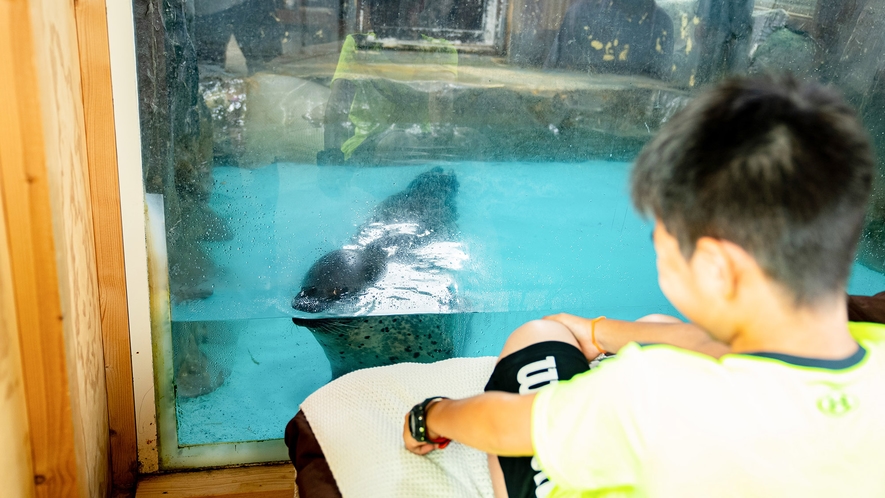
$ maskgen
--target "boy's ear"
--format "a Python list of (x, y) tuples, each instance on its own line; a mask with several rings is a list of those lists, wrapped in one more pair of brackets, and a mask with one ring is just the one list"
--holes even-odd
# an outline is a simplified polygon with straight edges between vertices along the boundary
[(732, 252), (728, 246), (729, 242), (709, 237), (702, 237), (697, 240), (695, 250), (691, 258), (690, 265), (699, 286), (710, 295), (727, 300), (732, 298), (736, 295), (739, 276), (739, 272)]

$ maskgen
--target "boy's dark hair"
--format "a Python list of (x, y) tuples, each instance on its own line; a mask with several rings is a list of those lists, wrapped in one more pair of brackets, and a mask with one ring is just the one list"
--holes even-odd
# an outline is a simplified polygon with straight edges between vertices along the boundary
[(789, 76), (730, 79), (697, 98), (667, 123), (638, 156), (632, 176), (632, 198), (639, 212), (657, 217), (677, 240), (684, 255), (689, 259), (699, 238), (705, 236), (731, 241), (749, 252), (770, 277), (784, 286), (794, 297), (797, 305), (811, 305), (820, 298), (844, 291), (863, 221), (874, 172), (874, 161), (868, 137), (851, 108), (835, 90), (812, 83), (801, 83)]

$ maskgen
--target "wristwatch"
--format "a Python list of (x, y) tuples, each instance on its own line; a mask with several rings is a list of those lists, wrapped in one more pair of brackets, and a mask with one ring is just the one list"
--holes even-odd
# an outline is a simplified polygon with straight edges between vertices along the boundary
[(430, 439), (427, 437), (428, 431), (426, 425), (426, 408), (433, 402), (442, 399), (449, 399), (445, 397), (431, 397), (416, 405), (411, 409), (409, 419), (409, 426), (411, 435), (416, 441), (424, 443), (427, 442), (438, 444), (439, 449), (445, 448), (451, 440), (447, 438), (441, 437)]

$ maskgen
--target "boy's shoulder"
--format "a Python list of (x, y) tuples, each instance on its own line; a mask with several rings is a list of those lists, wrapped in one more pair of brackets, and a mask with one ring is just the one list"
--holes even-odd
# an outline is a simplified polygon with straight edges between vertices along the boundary
[(857, 341), (863, 345), (867, 344), (880, 347), (885, 346), (885, 324), (864, 322), (850, 322), (849, 327), (851, 334)]
[(652, 343), (648, 344), (630, 343), (620, 350), (617, 356), (602, 361), (600, 370), (623, 379), (630, 378), (640, 378), (645, 386), (666, 384), (668, 389), (678, 390), (705, 387), (713, 388), (720, 383), (731, 383), (738, 377), (747, 375), (758, 379), (757, 374), (764, 371), (770, 381), (783, 375), (788, 377), (791, 372), (816, 372), (822, 376), (842, 373), (860, 366), (867, 366), (869, 370), (880, 370), (885, 376), (885, 324), (857, 322), (850, 322), (849, 328), (852, 335), (863, 348), (852, 357), (841, 360), (822, 360), (765, 353), (729, 354), (717, 359), (704, 354), (665, 344)]
[(717, 359), (705, 354), (662, 343), (638, 343), (634, 342), (626, 345), (613, 357), (608, 360), (612, 366), (617, 362), (623, 369), (653, 371), (667, 370), (673, 372), (683, 369), (690, 371), (695, 376), (698, 370), (715, 370), (720, 367), (720, 363)]
[[(645, 362), (657, 360), (662, 361), (671, 361), (675, 359), (699, 366), (709, 366), (719, 363), (716, 359), (704, 354), (665, 344), (657, 343), (630, 343), (620, 350), (616, 357), (629, 358), (633, 361), (640, 361)], [(864, 346), (868, 345), (872, 347), (885, 347), (885, 324), (866, 322), (849, 322), (849, 330), (853, 338)], [(641, 356), (641, 360), (636, 359)]]

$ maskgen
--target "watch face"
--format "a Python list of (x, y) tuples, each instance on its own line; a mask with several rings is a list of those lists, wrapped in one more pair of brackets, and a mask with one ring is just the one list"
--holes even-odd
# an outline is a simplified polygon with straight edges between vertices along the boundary
[(415, 407), (410, 411), (409, 422), (410, 432), (413, 438), (420, 442), (424, 442), (418, 433), (417, 421), (417, 417), (415, 411)]

